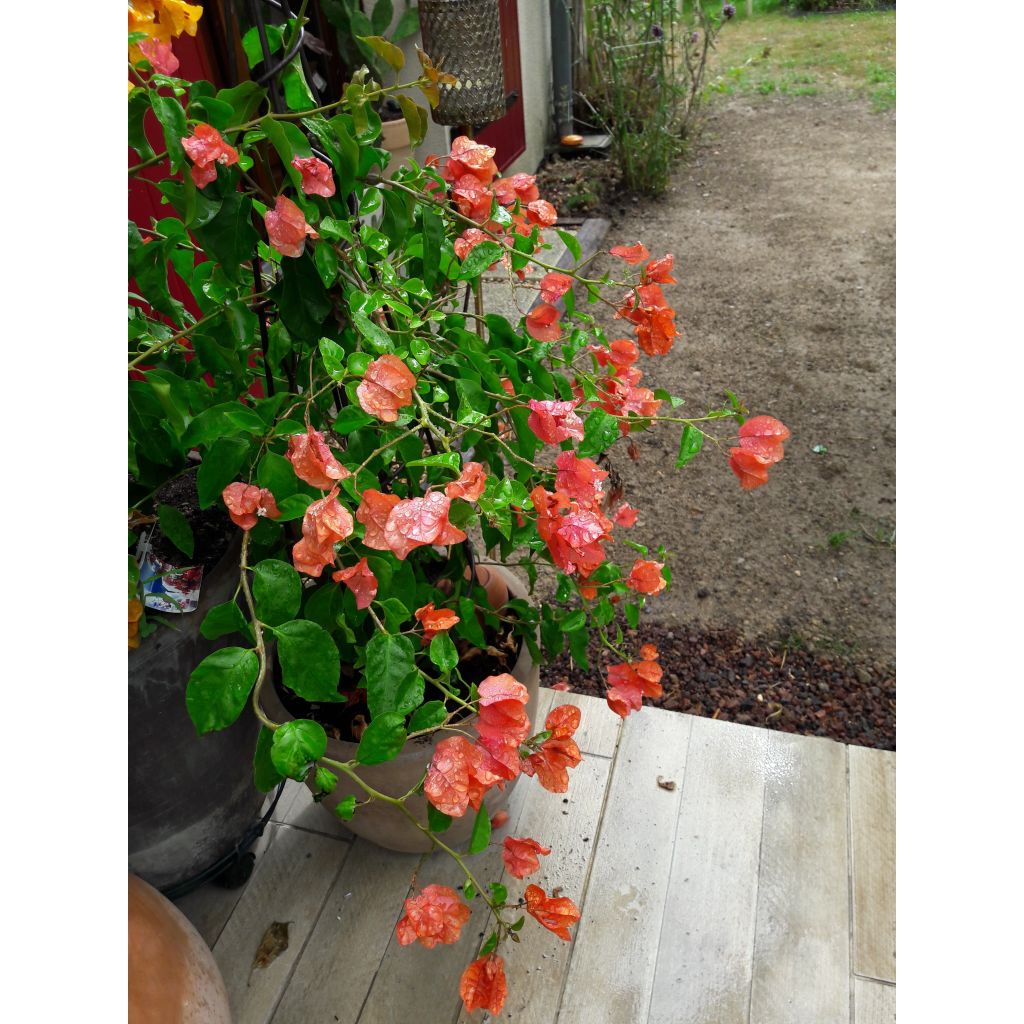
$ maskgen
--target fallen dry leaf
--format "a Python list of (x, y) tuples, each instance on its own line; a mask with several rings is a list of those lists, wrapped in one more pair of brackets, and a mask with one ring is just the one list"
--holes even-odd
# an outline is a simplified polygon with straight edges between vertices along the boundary
[(289, 922), (273, 922), (265, 932), (257, 951), (252, 966), (253, 970), (266, 968), (282, 953), (288, 949), (289, 943)]
[(672, 780), (666, 780), (661, 776), (657, 776), (657, 785), (661, 788), (667, 791), (674, 791), (678, 788), (676, 782)]

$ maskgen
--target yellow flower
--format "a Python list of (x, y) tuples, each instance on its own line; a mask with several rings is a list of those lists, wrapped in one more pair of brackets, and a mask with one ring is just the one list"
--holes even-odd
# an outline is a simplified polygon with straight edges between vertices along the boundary
[[(167, 43), (184, 33), (196, 37), (199, 21), (203, 12), (202, 7), (184, 2), (184, 0), (129, 0), (128, 9), (128, 32), (142, 32), (158, 41)], [(129, 51), (129, 61), (133, 64), (143, 57), (137, 46), (130, 46)]]

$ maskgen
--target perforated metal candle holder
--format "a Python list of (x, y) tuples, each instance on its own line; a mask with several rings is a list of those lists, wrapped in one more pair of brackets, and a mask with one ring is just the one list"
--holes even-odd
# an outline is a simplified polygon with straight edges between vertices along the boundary
[(431, 114), (435, 122), (442, 125), (482, 126), (500, 119), (505, 113), (504, 74), (498, 0), (420, 0), (418, 4), (423, 48), (432, 61), (443, 71), (456, 77), (457, 85), (439, 85), (440, 102)]

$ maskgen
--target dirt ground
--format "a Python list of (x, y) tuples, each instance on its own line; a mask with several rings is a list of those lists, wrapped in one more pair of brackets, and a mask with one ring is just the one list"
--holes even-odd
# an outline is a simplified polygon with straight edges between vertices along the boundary
[(781, 98), (741, 97), (716, 103), (690, 160), (679, 168), (671, 192), (658, 201), (627, 200), (609, 211), (614, 221), (608, 244), (642, 239), (653, 254), (675, 253), (679, 285), (667, 290), (685, 334), (666, 357), (643, 360), (645, 372), (697, 413), (721, 404), (723, 388), (731, 388), (757, 413), (776, 415), (793, 431), (784, 461), (774, 468), (768, 486), (743, 493), (721, 454), (711, 446), (683, 470), (674, 469), (679, 434), (665, 425), (643, 442), (637, 464), (616, 451), (613, 462), (626, 484), (628, 500), (643, 511), (632, 537), (645, 544), (665, 543), (672, 553), (673, 587), (650, 603), (649, 615), (657, 621), (736, 627), (745, 637), (768, 637), (855, 656), (888, 671), (895, 656), (895, 117), (871, 112), (865, 101), (817, 97)]
[[(620, 195), (601, 210), (614, 220), (606, 245), (643, 240), (653, 255), (675, 254), (678, 285), (666, 291), (685, 334), (665, 358), (641, 358), (649, 386), (666, 387), (695, 415), (722, 404), (724, 388), (732, 389), (753, 411), (779, 417), (793, 431), (784, 461), (773, 468), (768, 486), (744, 493), (726, 464), (726, 451), (709, 446), (684, 469), (675, 469), (679, 429), (662, 426), (644, 437), (638, 463), (616, 448), (611, 463), (625, 483), (627, 500), (642, 511), (631, 539), (670, 550), (672, 589), (653, 599), (630, 646), (653, 640), (661, 651), (666, 695), (655, 703), (683, 711), (890, 748), (895, 740), (895, 116), (873, 111), (864, 97), (723, 96), (710, 108), (703, 133), (666, 196), (654, 201)], [(545, 682), (603, 695), (606, 657), (595, 649), (590, 673), (565, 656), (545, 671)]]

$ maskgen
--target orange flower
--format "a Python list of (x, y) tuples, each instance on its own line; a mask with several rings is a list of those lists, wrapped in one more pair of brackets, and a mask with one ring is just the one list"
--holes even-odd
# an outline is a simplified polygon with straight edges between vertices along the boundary
[(579, 910), (571, 899), (565, 897), (549, 898), (541, 887), (530, 884), (523, 893), (526, 899), (528, 913), (546, 928), (566, 941), (571, 939), (568, 928), (580, 920)]
[(641, 242), (637, 242), (630, 246), (621, 245), (613, 247), (609, 250), (611, 255), (617, 256), (625, 261), (628, 265), (636, 265), (649, 259), (650, 255), (645, 246)]
[(550, 737), (542, 743), (540, 749), (522, 761), (521, 770), (529, 776), (536, 776), (541, 786), (550, 792), (560, 793), (568, 790), (568, 769), (573, 768), (581, 762), (582, 758), (578, 745), (572, 737), (579, 726), (581, 719), (580, 709), (573, 705), (562, 705), (552, 709), (545, 721), (545, 730), (551, 733)]
[(531, 411), (527, 423), (531, 430), (546, 444), (558, 444), (568, 439), (582, 440), (584, 435), (584, 424), (575, 412), (579, 401), (538, 400), (532, 399), (527, 403)]
[(663, 691), (660, 681), (663, 671), (656, 661), (658, 655), (654, 645), (646, 644), (640, 648), (640, 661), (608, 666), (608, 688), (606, 698), (609, 707), (624, 719), (632, 711), (642, 709), (642, 697), (656, 699), (662, 696)]
[(538, 199), (529, 203), (526, 208), (528, 222), (545, 227), (554, 225), (557, 221), (557, 213), (554, 206), (546, 200)]
[(651, 261), (641, 273), (643, 280), (647, 282), (666, 284), (674, 284), (678, 282), (671, 276), (674, 258), (671, 253), (661, 258)]
[(636, 524), (638, 515), (638, 511), (630, 506), (627, 502), (623, 502), (616, 511), (612, 517), (615, 524), (628, 528)]
[(656, 594), (666, 587), (666, 583), (662, 573), (664, 563), (647, 560), (639, 559), (636, 560), (626, 581), (628, 587), (640, 593), (649, 594)]
[(577, 572), (581, 577), (588, 577), (606, 560), (600, 544), (610, 538), (613, 524), (599, 512), (593, 509), (580, 509), (578, 502), (570, 502), (566, 495), (559, 490), (552, 494), (539, 485), (530, 496), (538, 515), (537, 529), (540, 536), (545, 542), (554, 563), (567, 573)]
[(436, 745), (424, 782), (424, 794), (436, 809), (452, 817), (462, 817), (469, 806), (478, 811), (484, 796), (494, 784), (502, 784), (502, 776), (491, 769), (491, 759), (485, 750), (476, 747), (460, 734), (443, 740)]
[(617, 311), (617, 315), (628, 320), (636, 325), (637, 339), (644, 352), (649, 355), (665, 354), (670, 350), (677, 332), (674, 322), (675, 312), (668, 306), (660, 286), (656, 284), (647, 284), (639, 287), (628, 294), (623, 304)]
[[(484, 241), (492, 240), (486, 232), (477, 228), (467, 228), (460, 237), (454, 241), (454, 250), (460, 261), (464, 261), (471, 251)], [(490, 269), (497, 265), (497, 260)]]
[(265, 516), (274, 519), (278, 518), (280, 514), (272, 492), (267, 489), (240, 482), (235, 482), (227, 486), (222, 493), (222, 498), (233, 522), (242, 529), (249, 530), (255, 526), (259, 517)]
[(291, 162), (292, 166), (301, 173), (301, 187), (304, 194), (330, 197), (335, 194), (336, 188), (330, 166), (320, 159), (313, 157), (304, 158), (296, 156)]
[(586, 508), (598, 505), (602, 496), (601, 481), (608, 477), (608, 472), (600, 469), (594, 461), (588, 458), (578, 458), (572, 451), (560, 452), (556, 460), (557, 471), (555, 480), (556, 490), (562, 492), (579, 502), (582, 507)]
[(507, 996), (507, 985), (504, 972), (504, 963), (501, 957), (491, 953), (472, 962), (463, 972), (460, 982), (460, 994), (467, 1012), (471, 1013), (478, 1009), (486, 1009), (491, 1015), (496, 1016), (500, 1013)]
[(770, 416), (760, 415), (747, 421), (739, 428), (740, 448), (751, 452), (773, 464), (783, 459), (784, 453), (783, 443), (790, 437), (790, 432), (784, 424)]
[(525, 709), (529, 696), (527, 689), (508, 673), (488, 677), (479, 684), (479, 713), (474, 727), (479, 735), (479, 744), (491, 757), (485, 761), (487, 769), (508, 780), (516, 778), (520, 772), (519, 745), (529, 736), (530, 722)]
[(531, 838), (517, 838), (509, 836), (504, 839), (502, 856), (506, 868), (510, 874), (517, 878), (522, 879), (540, 869), (539, 855), (550, 855), (550, 849), (543, 846)]
[(508, 821), (510, 817), (508, 811), (502, 810), (493, 815), (490, 820), (492, 830), (496, 830), (502, 828)]
[(459, 136), (453, 141), (448, 159), (441, 173), (444, 180), (455, 183), (465, 175), (471, 175), (483, 185), (490, 185), (497, 173), (497, 167), (494, 161), (496, 150), (492, 147), (477, 143), (465, 136)]
[(526, 317), (526, 329), (528, 334), (536, 340), (543, 342), (550, 342), (558, 340), (561, 336), (561, 327), (558, 322), (559, 314), (558, 310), (545, 302), (538, 305), (529, 312)]
[(315, 238), (319, 237), (306, 221), (303, 212), (294, 202), (283, 195), (279, 195), (276, 200), (274, 209), (267, 211), (264, 218), (270, 244), (283, 256), (297, 258), (303, 254), (306, 236)]
[(378, 586), (378, 582), (368, 563), (367, 558), (363, 557), (354, 565), (348, 568), (339, 570), (332, 574), (332, 580), (339, 583), (344, 583), (354, 593), (357, 609), (366, 609), (376, 597)]
[(128, 649), (137, 649), (140, 645), (140, 627), (139, 623), (144, 610), (142, 602), (136, 599), (128, 599)]
[(517, 201), (523, 204), (527, 204), (540, 198), (536, 183), (536, 176), (523, 173), (518, 173), (508, 178), (502, 178), (493, 182), (493, 190), (499, 204), (503, 206), (511, 206)]
[(441, 632), (445, 632), (452, 628), (460, 621), (460, 617), (448, 609), (435, 609), (433, 601), (415, 611), (415, 618), (423, 627), (423, 645), (427, 645), (434, 636)]
[(335, 482), (351, 476), (351, 472), (336, 460), (324, 439), (323, 434), (307, 425), (307, 433), (289, 436), (289, 446), (286, 455), (299, 479), (312, 486), (324, 490), (333, 487)]
[(471, 461), (464, 464), (459, 479), (446, 485), (445, 492), (450, 499), (460, 498), (473, 503), (478, 500), (486, 488), (487, 474), (481, 463)]
[(293, 546), (293, 562), (297, 570), (313, 577), (319, 577), (324, 567), (335, 562), (334, 545), (352, 534), (354, 527), (353, 517), (337, 500), (338, 488), (334, 487), (325, 497), (309, 505), (304, 515), (302, 525), (303, 538)]
[[(180, 62), (174, 54), (170, 43), (151, 38), (140, 43), (138, 48), (141, 54), (150, 64), (156, 73), (168, 76), (173, 76), (179, 68)], [(214, 179), (216, 175), (215, 168), (213, 174)]]
[(568, 275), (558, 272), (549, 272), (540, 280), (540, 294), (544, 303), (554, 303), (573, 287), (573, 278)]
[(759, 454), (755, 451), (748, 449), (736, 447), (730, 449), (729, 458), (730, 467), (739, 479), (742, 488), (746, 490), (754, 489), (768, 483), (768, 468), (772, 463), (770, 459)]
[(416, 378), (398, 357), (388, 354), (371, 361), (364, 374), (363, 380), (356, 389), (360, 406), (365, 412), (378, 418), (386, 424), (397, 421), (399, 408), (412, 404), (412, 389), (416, 384)]
[(236, 149), (227, 144), (216, 129), (204, 123), (198, 123), (195, 128), (192, 136), (182, 139), (182, 147), (193, 163), (190, 173), (196, 187), (202, 188), (217, 178), (216, 164), (228, 166), (238, 163), (239, 157)]
[(425, 887), (419, 896), (405, 899), (405, 916), (397, 922), (396, 931), (399, 944), (404, 946), (418, 941), (429, 950), (439, 944), (453, 944), (459, 940), (462, 926), (471, 918), (471, 911), (452, 889), (445, 886), (432, 884)]
[(356, 519), (365, 526), (364, 546), (376, 550), (389, 550), (389, 544), (385, 538), (384, 531), (389, 515), (400, 500), (398, 496), (391, 494), (385, 494), (372, 488), (363, 491), (361, 503), (356, 512)]
[(444, 546), (466, 541), (466, 534), (450, 523), (448, 517), (451, 499), (439, 492), (432, 492), (423, 497), (400, 500), (391, 511), (384, 528), (384, 540), (387, 546), (400, 560), (404, 560), (414, 548), (428, 545)]

